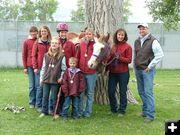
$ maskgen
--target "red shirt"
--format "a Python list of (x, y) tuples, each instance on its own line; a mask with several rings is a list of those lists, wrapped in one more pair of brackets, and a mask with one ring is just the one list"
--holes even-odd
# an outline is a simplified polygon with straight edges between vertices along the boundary
[(70, 41), (69, 41), (64, 40), (63, 42), (63, 40), (59, 38), (63, 51), (64, 49), (64, 53), (66, 60), (66, 64), (68, 68), (69, 66), (69, 58), (71, 57), (75, 57), (75, 48), (74, 44)]
[(96, 73), (96, 70), (94, 69), (90, 69), (88, 66), (88, 62), (92, 55), (93, 51), (93, 47), (95, 42), (93, 41), (89, 41), (88, 45), (87, 43), (83, 41), (83, 42), (80, 43), (80, 48), (79, 46), (77, 57), (79, 61), (79, 67), (82, 72), (87, 74), (91, 74)]
[(43, 60), (45, 53), (49, 51), (48, 50), (50, 46), (50, 42), (45, 43), (47, 44), (43, 43), (40, 39), (38, 41), (37, 39), (33, 46), (32, 55), (32, 60), (33, 68), (36, 69), (40, 69), (42, 68)]
[[(65, 72), (64, 72), (62, 81), (61, 88), (66, 98), (66, 96), (78, 96), (85, 90), (86, 86), (85, 78), (84, 77), (81, 71), (80, 70), (77, 72), (73, 74), (72, 74), (67, 68)], [(71, 78), (70, 76), (71, 73)]]
[(24, 68), (25, 69), (29, 68), (27, 67), (32, 67), (32, 51), (33, 45), (36, 40), (37, 39), (33, 39), (29, 36), (24, 42), (22, 50), (22, 60)]
[(110, 64), (108, 67), (108, 69), (110, 72), (111, 73), (120, 73), (127, 72), (129, 70), (128, 65), (129, 64), (131, 63), (132, 59), (132, 50), (131, 46), (127, 43), (126, 42), (124, 43), (120, 43), (116, 45), (113, 45), (112, 49), (112, 53), (111, 53), (109, 61), (110, 61), (115, 57), (115, 53), (119, 55), (119, 57), (116, 62), (116, 65), (114, 65), (115, 60), (111, 63)]

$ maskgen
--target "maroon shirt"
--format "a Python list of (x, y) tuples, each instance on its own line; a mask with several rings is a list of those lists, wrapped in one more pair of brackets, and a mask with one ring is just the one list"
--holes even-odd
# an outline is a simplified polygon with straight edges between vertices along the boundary
[[(95, 42), (93, 41), (89, 41), (88, 45), (84, 40), (83, 42), (81, 42), (78, 50), (77, 57), (79, 61), (79, 67), (82, 72), (87, 74), (91, 74), (96, 73), (96, 70), (94, 69), (90, 69), (88, 66), (88, 62), (90, 59), (92, 55), (93, 51), (93, 47)], [(85, 55), (86, 53), (86, 57)]]
[(119, 57), (116, 62), (116, 65), (115, 62), (114, 64), (115, 60), (111, 63), (110, 64), (108, 67), (108, 69), (110, 72), (111, 73), (120, 73), (127, 72), (129, 70), (128, 65), (129, 64), (131, 63), (132, 59), (132, 50), (131, 46), (127, 43), (126, 42), (124, 43), (120, 43), (116, 45), (115, 44), (112, 48), (112, 52), (110, 56), (109, 63), (115, 56), (116, 53), (117, 55), (118, 53)]
[(32, 39), (29, 35), (28, 39), (25, 40), (23, 45), (22, 52), (22, 60), (24, 69), (27, 69), (28, 67), (32, 67), (32, 51), (33, 45), (36, 40), (37, 39)]
[(74, 74), (69, 71), (69, 69), (66, 69), (66, 70), (63, 75), (61, 87), (63, 94), (64, 92), (65, 97), (68, 96), (78, 96), (85, 90), (86, 86), (85, 78), (84, 77), (81, 71), (79, 70), (75, 73)]
[(69, 58), (71, 57), (75, 57), (75, 48), (74, 44), (70, 41), (63, 40), (59, 38), (63, 51), (64, 49), (64, 53), (66, 60), (66, 64), (68, 68), (69, 66)]
[(40, 69), (42, 68), (43, 60), (45, 53), (49, 51), (48, 50), (50, 46), (50, 42), (44, 43), (40, 40), (40, 39), (36, 41), (33, 46), (32, 55), (32, 60), (33, 68), (36, 69)]

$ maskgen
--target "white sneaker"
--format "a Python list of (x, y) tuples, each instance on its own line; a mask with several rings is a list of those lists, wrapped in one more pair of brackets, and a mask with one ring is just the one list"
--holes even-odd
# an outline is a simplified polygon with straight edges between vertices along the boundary
[(57, 115), (56, 115), (52, 118), (55, 120), (59, 118), (61, 116)]
[(44, 112), (43, 114), (42, 112), (39, 116), (39, 118), (41, 118), (45, 116)]
[(124, 117), (124, 114), (120, 113), (119, 112), (118, 117)]
[(30, 110), (31, 109), (35, 108), (34, 105), (29, 105)]

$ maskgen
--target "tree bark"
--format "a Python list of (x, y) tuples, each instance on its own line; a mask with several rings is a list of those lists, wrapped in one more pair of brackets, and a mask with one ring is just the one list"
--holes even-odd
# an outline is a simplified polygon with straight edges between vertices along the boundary
[(93, 28), (96, 32), (100, 32), (104, 34), (105, 34), (108, 32), (110, 32), (112, 35), (117, 28), (122, 27), (123, 27), (123, 0), (85, 0), (85, 22), (86, 26)]
[[(111, 35), (112, 36), (117, 29), (124, 26), (123, 19), (123, 0), (85, 0), (85, 25), (88, 27), (92, 28), (97, 32), (104, 34), (110, 33)], [(109, 104), (108, 94), (107, 90), (108, 82), (108, 76), (106, 76), (102, 74), (101, 73), (98, 77), (96, 84), (95, 93), (95, 102), (101, 104)], [(137, 103), (137, 102), (129, 88), (127, 93), (128, 95), (128, 101), (131, 103)], [(116, 95), (118, 98), (119, 100), (119, 95), (117, 91)]]

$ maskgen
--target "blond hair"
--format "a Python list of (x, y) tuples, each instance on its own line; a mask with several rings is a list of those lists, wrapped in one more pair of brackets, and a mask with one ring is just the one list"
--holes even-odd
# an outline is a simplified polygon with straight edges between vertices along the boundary
[(74, 57), (70, 57), (69, 60), (69, 62), (75, 62), (77, 64), (78, 63), (78, 59)]
[(51, 38), (53, 39), (50, 41), (55, 40), (59, 42), (59, 46), (57, 50), (53, 50), (52, 47), (49, 48), (48, 53), (47, 53), (49, 57), (53, 58), (58, 59), (65, 54), (62, 52), (62, 48), (60, 44), (59, 38), (56, 36)]

